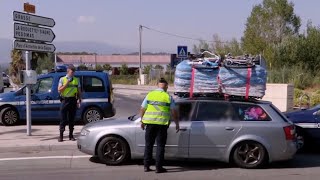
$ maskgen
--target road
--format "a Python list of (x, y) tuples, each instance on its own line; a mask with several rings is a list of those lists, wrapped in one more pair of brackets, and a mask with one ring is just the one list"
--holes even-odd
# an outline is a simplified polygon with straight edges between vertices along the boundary
[(109, 166), (99, 163), (97, 158), (88, 156), (76, 151), (57, 151), (53, 152), (40, 152), (18, 153), (4, 153), (0, 154), (0, 180), (48, 180), (65, 179), (72, 180), (103, 179), (122, 180), (131, 179), (129, 180), (138, 179), (199, 179), (232, 180), (247, 179), (262, 180), (266, 179), (271, 180), (298, 180), (305, 179), (316, 180), (320, 175), (320, 154), (298, 154), (295, 159), (289, 162), (276, 163), (271, 165), (265, 169), (251, 170), (236, 168), (224, 163), (214, 162), (192, 161), (187, 162), (183, 161), (167, 161), (166, 166), (169, 172), (164, 174), (157, 174), (153, 172), (144, 173), (143, 168), (142, 161), (138, 160), (132, 161), (125, 165), (119, 166)]
[[(50, 151), (5, 153), (0, 153), (0, 180), (41, 180), (45, 179), (47, 180), (66, 179), (71, 180), (75, 179), (79, 180), (96, 179), (111, 179), (113, 180), (122, 179), (181, 179), (185, 180), (190, 179), (214, 179), (218, 180), (247, 179), (253, 179), (284, 180), (319, 179), (320, 173), (320, 153), (298, 154), (294, 160), (288, 162), (274, 163), (264, 169), (252, 170), (240, 169), (224, 163), (208, 161), (207, 162), (199, 161), (167, 161), (166, 167), (170, 172), (163, 174), (157, 174), (153, 172), (143, 173), (143, 165), (141, 160), (132, 161), (125, 165), (119, 166), (107, 166), (100, 163), (96, 158), (83, 154), (76, 150)], [(126, 117), (139, 111), (140, 104), (143, 98), (142, 96), (125, 96), (120, 94), (116, 94), (116, 98), (115, 105), (117, 109), (117, 113), (116, 117)]]

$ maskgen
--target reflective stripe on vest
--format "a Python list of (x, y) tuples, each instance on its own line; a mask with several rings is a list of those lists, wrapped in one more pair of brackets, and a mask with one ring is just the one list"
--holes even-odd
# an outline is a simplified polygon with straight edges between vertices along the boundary
[(161, 91), (156, 90), (149, 93), (148, 92), (147, 99), (147, 103), (148, 103), (146, 111), (142, 119), (142, 122), (146, 124), (169, 125), (170, 115), (170, 96), (167, 92)]
[[(76, 78), (74, 77), (72, 81), (69, 83), (67, 87), (61, 94), (62, 97), (75, 97), (78, 92), (78, 78)], [(67, 77), (63, 77), (63, 84), (66, 84), (68, 80)]]

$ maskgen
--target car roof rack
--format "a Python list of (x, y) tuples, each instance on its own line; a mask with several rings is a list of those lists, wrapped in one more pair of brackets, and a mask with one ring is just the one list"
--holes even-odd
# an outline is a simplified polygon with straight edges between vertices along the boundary
[[(229, 94), (219, 93), (193, 93), (193, 94), (192, 98), (201, 99), (219, 100), (224, 100), (241, 101), (246, 101), (255, 102), (262, 98), (259, 97), (257, 97), (249, 96), (247, 99), (245, 96), (227, 95)], [(174, 95), (178, 96), (180, 98), (189, 98), (190, 100), (190, 93), (186, 92), (174, 92)]]

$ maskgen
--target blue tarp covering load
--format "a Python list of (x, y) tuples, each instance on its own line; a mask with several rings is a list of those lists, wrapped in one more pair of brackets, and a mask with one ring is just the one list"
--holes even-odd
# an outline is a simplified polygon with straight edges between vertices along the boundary
[(229, 95), (242, 96), (246, 96), (247, 90), (248, 92), (248, 96), (261, 98), (265, 95), (267, 75), (266, 69), (261, 66), (257, 65), (251, 68), (229, 68), (221, 67), (219, 73), (220, 83), (221, 81), (222, 92)]
[[(251, 67), (240, 66), (238, 67), (219, 67), (217, 63), (210, 62), (208, 61), (204, 61), (197, 63), (193, 61), (186, 60), (178, 64), (176, 68), (174, 85), (175, 87), (175, 92), (179, 94), (184, 93), (201, 94), (206, 93), (210, 94), (213, 93), (221, 93), (233, 96), (252, 97), (257, 98), (261, 98), (265, 95), (267, 75), (267, 72), (265, 67), (261, 65), (255, 65)], [(192, 82), (192, 68), (194, 68), (194, 72), (193, 77), (194, 82)]]
[[(217, 79), (219, 73), (219, 69), (216, 63), (207, 62), (207, 64), (202, 64), (194, 65), (195, 69), (194, 76), (194, 82), (193, 91), (196, 93), (215, 93), (219, 92), (219, 85)], [(185, 60), (183, 61), (177, 65), (175, 73), (175, 81), (174, 83), (176, 92), (189, 93), (190, 91), (191, 86), (192, 70), (192, 65), (187, 63), (191, 62), (189, 60)]]

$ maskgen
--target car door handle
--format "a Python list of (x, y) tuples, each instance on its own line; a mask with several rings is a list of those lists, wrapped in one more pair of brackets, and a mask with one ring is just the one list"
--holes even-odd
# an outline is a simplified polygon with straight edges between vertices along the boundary
[(185, 128), (179, 128), (179, 131), (187, 131), (189, 129)]
[(235, 129), (234, 127), (225, 127), (225, 130), (227, 130), (231, 131)]

